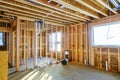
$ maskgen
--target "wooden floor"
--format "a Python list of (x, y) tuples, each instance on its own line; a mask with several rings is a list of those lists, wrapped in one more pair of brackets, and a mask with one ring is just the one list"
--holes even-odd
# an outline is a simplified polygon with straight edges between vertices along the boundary
[[(31, 75), (26, 78), (24, 77), (30, 73), (28, 70), (28, 73), (27, 71), (25, 76), (23, 73), (23, 75), (23, 77), (21, 73), (19, 73), (16, 75), (21, 74), (21, 77), (17, 76), (20, 77), (16, 79), (24, 80), (120, 80), (120, 74), (116, 73), (113, 73), (99, 70), (86, 66), (81, 65), (72, 63), (68, 63), (70, 64), (64, 66), (60, 64), (55, 64), (42, 69), (31, 70), (31, 72), (34, 71)], [(15, 79), (8, 79), (11, 80), (15, 80)], [(10, 78), (11, 74), (9, 77)], [(25, 72), (22, 72), (24, 73), (25, 73)]]

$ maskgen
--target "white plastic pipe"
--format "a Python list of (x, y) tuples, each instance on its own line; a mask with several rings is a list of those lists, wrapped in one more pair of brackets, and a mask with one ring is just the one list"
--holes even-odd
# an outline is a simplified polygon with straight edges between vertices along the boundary
[(105, 62), (106, 67), (106, 71), (108, 71), (108, 61)]
[(85, 58), (84, 60), (84, 64), (87, 64), (87, 60)]

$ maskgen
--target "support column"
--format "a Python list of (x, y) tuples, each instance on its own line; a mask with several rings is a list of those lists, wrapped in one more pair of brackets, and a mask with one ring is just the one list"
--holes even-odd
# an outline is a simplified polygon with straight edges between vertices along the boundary
[(77, 29), (77, 25), (75, 25), (75, 32), (76, 30), (75, 37), (75, 56), (76, 60), (75, 58), (76, 64), (78, 60), (78, 54), (77, 51), (78, 49), (77, 46), (78, 48), (77, 44), (78, 40), (77, 35), (78, 30)]
[(19, 42), (20, 38), (20, 20), (18, 16), (17, 18), (17, 24), (16, 37), (16, 44), (17, 42), (16, 46), (17, 50), (16, 48), (16, 71), (19, 71), (20, 63), (19, 57), (20, 45), (20, 40)]
[(15, 32), (12, 32), (12, 47), (11, 45), (12, 49), (12, 67), (16, 66), (15, 65), (15, 39), (14, 38), (15, 34), (14, 36)]
[(110, 48), (108, 48), (108, 70), (110, 70)]
[(28, 56), (29, 52), (28, 49), (29, 51), (28, 47), (29, 47), (27, 39), (28, 40), (29, 40), (28, 35), (29, 37), (28, 32), (28, 22), (27, 20), (26, 29), (26, 34), (25, 38), (26, 42), (25, 40), (26, 50), (25, 49), (26, 56), (25, 54), (26, 58), (25, 56), (26, 60), (26, 69), (28, 69)]
[(118, 47), (118, 72), (120, 72), (120, 49)]
[(82, 65), (83, 61), (83, 25), (81, 23), (80, 29), (81, 34), (80, 37), (81, 48), (80, 46), (81, 51), (80, 54), (81, 54), (80, 57), (80, 61)]
[(61, 37), (61, 49), (60, 56), (60, 60), (62, 60), (63, 56), (62, 58), (63, 54), (62, 56), (63, 46), (63, 42), (62, 44), (63, 40), (63, 31), (62, 27), (60, 27)]
[(47, 26), (46, 29), (47, 27), (46, 34), (46, 64), (48, 64), (48, 24)]
[(74, 59), (73, 60), (74, 56), (73, 45), (74, 47), (73, 42), (73, 26), (71, 27), (72, 29), (71, 35), (72, 41), (71, 39), (72, 51), (72, 62)]

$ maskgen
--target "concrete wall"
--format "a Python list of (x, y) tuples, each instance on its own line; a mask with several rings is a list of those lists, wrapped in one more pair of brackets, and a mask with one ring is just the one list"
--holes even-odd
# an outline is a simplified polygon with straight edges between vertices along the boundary
[(8, 80), (8, 52), (6, 51), (0, 51), (0, 80)]

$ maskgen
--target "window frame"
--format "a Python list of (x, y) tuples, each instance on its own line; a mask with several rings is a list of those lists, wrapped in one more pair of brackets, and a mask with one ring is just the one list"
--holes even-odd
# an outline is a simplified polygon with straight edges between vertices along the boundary
[(120, 45), (95, 45), (94, 42), (94, 29), (95, 27), (99, 27), (107, 25), (115, 24), (119, 23), (120, 25), (120, 21), (115, 21), (117, 22), (112, 22), (101, 24), (97, 25), (93, 25), (91, 31), (91, 38), (92, 42), (91, 40), (92, 44), (92, 47), (103, 47), (114, 48), (112, 47), (116, 48), (120, 48)]
[[(51, 37), (51, 34), (53, 39), (53, 35), (54, 33), (56, 38), (57, 37), (56, 35), (58, 34), (55, 33), (60, 33), (61, 35), (61, 40), (62, 38), (62, 32), (58, 31), (57, 32), (53, 32), (49, 34), (49, 51), (56, 52), (61, 52), (62, 50), (62, 45), (61, 47), (62, 43), (62, 39), (59, 43), (57, 40), (58, 39), (54, 39), (56, 40), (51, 44), (54, 44), (55, 48), (53, 51), (53, 47), (51, 51), (50, 45), (51, 47), (50, 42), (50, 35)], [(58, 44), (60, 44), (61, 50), (60, 51), (56, 48)]]

